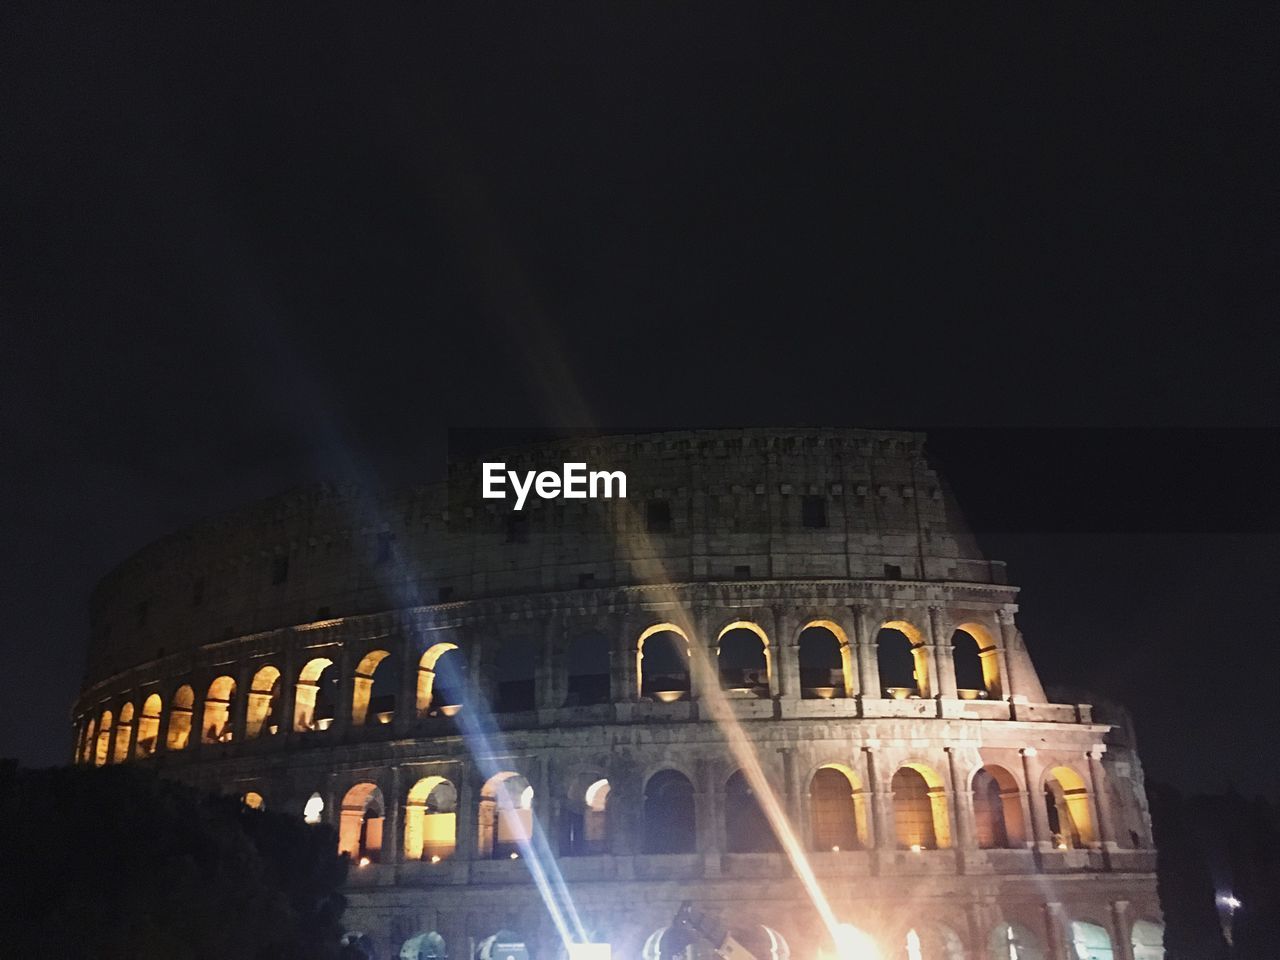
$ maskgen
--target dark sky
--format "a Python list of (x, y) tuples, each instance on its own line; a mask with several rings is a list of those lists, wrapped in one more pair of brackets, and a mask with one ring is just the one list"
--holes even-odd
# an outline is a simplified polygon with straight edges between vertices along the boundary
[(940, 428), (933, 448), (988, 546), (1025, 588), (1023, 626), (1047, 681), (1090, 686), (1133, 706), (1150, 772), (1185, 786), (1280, 792), (1268, 730), (1277, 730), (1278, 432), (1277, 408), (1278, 10), (1209, 4), (1118, 10), (1109, 5), (962, 5), (468, 4), (64, 4), (9, 3), (0, 15), (0, 413), (3, 648), (9, 683), (0, 704), (0, 753), (43, 764), (64, 759), (93, 581), (138, 546), (182, 524), (309, 479), (353, 473), (378, 483), (437, 473), (450, 426), (835, 424)]

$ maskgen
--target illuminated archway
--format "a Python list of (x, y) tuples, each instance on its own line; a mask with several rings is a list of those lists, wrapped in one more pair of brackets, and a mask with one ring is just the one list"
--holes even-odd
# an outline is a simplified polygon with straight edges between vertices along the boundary
[(86, 721), (79, 750), (79, 763), (84, 764), (89, 764), (93, 762), (96, 749), (96, 720), (91, 717)]
[(103, 709), (100, 715), (97, 727), (97, 740), (94, 759), (94, 765), (99, 767), (104, 765), (110, 761), (109, 749), (113, 720), (113, 711)]
[(1061, 849), (1084, 848), (1095, 840), (1088, 787), (1082, 777), (1068, 766), (1056, 766), (1047, 771), (1044, 786), (1044, 801), (1054, 845)]
[(224, 675), (216, 678), (210, 685), (206, 698), (202, 722), (201, 743), (231, 742), (235, 738), (233, 709), (236, 695), (236, 683), (232, 677)]
[(1134, 923), (1131, 933), (1131, 943), (1134, 960), (1164, 960), (1165, 953), (1164, 946), (1164, 924), (1143, 920), (1139, 920)]
[(158, 693), (152, 693), (144, 700), (141, 713), (138, 719), (134, 751), (135, 756), (141, 758), (153, 755), (158, 748), (159, 729), (163, 711), (162, 699)]
[(172, 751), (184, 750), (188, 745), (193, 722), (194, 694), (192, 686), (184, 684), (175, 691), (170, 709), (168, 728), (166, 738), (166, 749)]
[(405, 810), (404, 831), (404, 855), (406, 860), (426, 860), (434, 864), (452, 856), (456, 848), (457, 816), (457, 790), (451, 781), (441, 776), (429, 776), (419, 780), (409, 791)]
[(799, 662), (801, 697), (819, 699), (852, 697), (855, 691), (853, 660), (848, 637), (839, 625), (830, 620), (814, 620), (804, 626), (799, 636)]
[(1003, 694), (1003, 679), (1000, 672), (999, 657), (996, 643), (989, 629), (980, 623), (968, 622), (958, 625), (952, 637), (952, 647), (956, 665), (957, 686), (961, 691), (972, 690), (990, 698), (999, 699)]
[(1019, 924), (1000, 923), (994, 928), (989, 939), (989, 960), (1046, 960), (1045, 952), (1040, 939), (1025, 927)]
[(580, 856), (607, 853), (607, 808), (610, 792), (610, 782), (604, 778), (596, 778), (583, 788), (581, 780), (575, 780), (560, 817), (560, 853), (565, 856)]
[(883, 623), (876, 636), (877, 658), (882, 687), (885, 696), (896, 699), (931, 696), (931, 680), (924, 637), (918, 628), (906, 621), (893, 620)]
[(922, 764), (911, 763), (902, 766), (895, 773), (891, 781), (896, 837), (899, 847), (914, 850), (938, 849), (950, 846), (950, 830), (945, 787), (940, 776), (930, 768)]
[(264, 733), (270, 735), (278, 732), (280, 721), (280, 697), (282, 688), (281, 671), (273, 665), (264, 665), (254, 675), (251, 682), (247, 705), (245, 739), (251, 740), (257, 738)]
[(1071, 925), (1072, 943), (1075, 953), (1076, 960), (1114, 960), (1115, 954), (1110, 936), (1105, 927), (1091, 922), (1073, 921)]
[(654, 699), (665, 702), (687, 698), (690, 690), (690, 651), (688, 638), (680, 628), (670, 623), (661, 623), (648, 627), (638, 638), (636, 658), (637, 694), (643, 699)]
[(972, 783), (974, 821), (977, 845), (981, 848), (1019, 848), (1025, 845), (1026, 835), (1022, 814), (1021, 791), (1017, 782), (1010, 772), (998, 765), (988, 764), (975, 772)]
[(478, 812), (477, 849), (479, 856), (492, 859), (513, 858), (520, 856), (520, 846), (529, 842), (533, 833), (533, 788), (523, 776), (512, 771), (503, 771), (492, 776), (482, 788)]
[(384, 804), (380, 789), (374, 783), (362, 782), (354, 785), (348, 790), (341, 803), (339, 827), (339, 852), (347, 854), (357, 865), (362, 866), (367, 862), (378, 862), (381, 856), (383, 838)]
[(856, 773), (850, 768), (840, 764), (828, 764), (817, 770), (811, 780), (809, 790), (811, 841), (813, 850), (834, 852), (868, 847), (870, 842), (868, 822), (867, 796)]
[(394, 658), (388, 662), (391, 652), (384, 650), (374, 650), (365, 655), (357, 666), (353, 680), (353, 690), (351, 710), (351, 725), (357, 727), (367, 724), (389, 724), (395, 716), (397, 682)]
[(297, 733), (328, 729), (334, 718), (337, 699), (337, 672), (331, 659), (319, 657), (309, 661), (301, 670), (295, 691), (294, 728)]
[(732, 695), (745, 697), (768, 698), (770, 694), (770, 673), (771, 669), (768, 637), (760, 626), (750, 621), (736, 621), (725, 626), (717, 636), (717, 663), (721, 687)]
[(657, 771), (648, 780), (644, 788), (643, 849), (644, 853), (693, 853), (696, 849), (696, 828), (694, 792), (692, 784), (684, 774), (672, 769)]
[(465, 689), (466, 665), (464, 654), (455, 643), (439, 642), (429, 647), (419, 661), (416, 702), (417, 715), (421, 717), (445, 715), (450, 716), (456, 713), (463, 701), (463, 693)]
[(115, 744), (111, 763), (123, 763), (129, 758), (130, 740), (133, 733), (134, 707), (132, 703), (127, 703), (122, 706), (116, 731)]

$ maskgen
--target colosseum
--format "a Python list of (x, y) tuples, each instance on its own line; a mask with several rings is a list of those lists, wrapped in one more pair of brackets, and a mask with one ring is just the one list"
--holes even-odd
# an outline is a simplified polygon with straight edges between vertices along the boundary
[(626, 500), (532, 500), (523, 512), (480, 496), (481, 458), (454, 458), (444, 480), (386, 495), (333, 485), (302, 489), (179, 532), (141, 550), (102, 580), (92, 599), (88, 673), (73, 714), (76, 762), (150, 764), (167, 776), (334, 827), (350, 862), (347, 924), (380, 959), (558, 960), (571, 942), (608, 943), (617, 958), (714, 957), (712, 942), (681, 943), (668, 932), (683, 901), (717, 920), (755, 960), (883, 957), (910, 960), (1147, 960), (1164, 956), (1153, 847), (1140, 766), (1127, 723), (1081, 702), (1050, 702), (1018, 624), (1018, 594), (1000, 562), (983, 557), (918, 433), (815, 429), (702, 431), (565, 440), (512, 448), (488, 457), (525, 471), (577, 461), (627, 473)]

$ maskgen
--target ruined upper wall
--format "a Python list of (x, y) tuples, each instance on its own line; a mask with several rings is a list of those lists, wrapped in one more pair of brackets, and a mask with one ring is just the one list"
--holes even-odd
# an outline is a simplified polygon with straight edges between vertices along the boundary
[[(845, 429), (764, 430), (754, 429), (663, 433), (549, 442), (487, 454), (516, 470), (554, 469), (575, 460), (595, 469), (623, 470), (628, 476), (628, 500), (532, 500), (513, 529), (510, 502), (480, 499), (480, 459), (451, 462), (448, 480), (377, 499), (353, 487), (314, 486), (272, 498), (221, 519), (196, 525), (144, 548), (102, 580), (92, 600), (89, 676), (92, 680), (174, 651), (282, 626), (451, 600), (648, 582), (765, 579), (886, 579), (1003, 582), (1003, 566), (983, 559), (944, 485), (925, 459), (923, 434)], [(653, 499), (668, 502), (670, 530), (648, 531), (645, 506)], [(807, 528), (802, 514), (805, 497), (822, 497), (827, 525)]]

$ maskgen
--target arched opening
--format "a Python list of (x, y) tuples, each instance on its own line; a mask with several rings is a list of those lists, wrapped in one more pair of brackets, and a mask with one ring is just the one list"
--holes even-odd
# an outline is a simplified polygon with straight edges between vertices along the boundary
[(89, 717), (84, 728), (82, 741), (80, 745), (78, 759), (81, 764), (88, 764), (93, 762), (96, 746), (96, 721)]
[(341, 804), (339, 830), (339, 852), (348, 854), (354, 863), (360, 866), (378, 862), (381, 856), (384, 802), (381, 792), (374, 783), (364, 782), (355, 785), (348, 790)]
[(884, 696), (896, 699), (931, 696), (927, 656), (922, 635), (914, 626), (904, 621), (888, 621), (879, 631), (876, 639), (878, 667)]
[(898, 769), (891, 780), (896, 838), (899, 847), (916, 851), (943, 848), (950, 846), (950, 830), (945, 787), (937, 773), (928, 767), (920, 764), (908, 764)]
[(295, 732), (326, 731), (333, 723), (338, 696), (338, 672), (332, 660), (320, 657), (311, 660), (301, 669), (295, 690), (294, 726)]
[(1000, 923), (994, 928), (989, 939), (989, 952), (990, 960), (1046, 960), (1041, 941), (1025, 927), (1019, 924)]
[(1134, 960), (1164, 960), (1165, 953), (1164, 946), (1164, 925), (1146, 920), (1138, 920), (1133, 926), (1131, 933), (1131, 942)]
[(854, 690), (851, 650), (847, 637), (838, 625), (830, 621), (814, 621), (804, 628), (799, 637), (799, 662), (801, 693), (802, 698), (821, 699), (852, 697)]
[(406, 860), (425, 860), (436, 863), (453, 856), (456, 846), (457, 810), (457, 790), (452, 782), (441, 776), (430, 776), (419, 780), (408, 792), (404, 823), (404, 855)]
[(770, 668), (767, 636), (758, 625), (744, 621), (737, 621), (726, 626), (719, 634), (717, 645), (718, 668), (721, 687), (731, 696), (742, 697), (768, 698), (770, 694), (769, 679)]
[(236, 685), (233, 678), (224, 675), (216, 678), (210, 685), (206, 697), (202, 725), (202, 743), (212, 743), (229, 742), (234, 739), (234, 715), (233, 710), (236, 693)]
[(653, 625), (640, 635), (637, 650), (637, 671), (639, 694), (640, 698), (668, 702), (688, 698), (690, 689), (690, 654), (688, 637), (672, 623)]
[(952, 645), (958, 692), (962, 698), (999, 698), (1003, 695), (998, 653), (995, 641), (987, 628), (977, 623), (966, 623), (960, 625), (952, 635)]
[(166, 749), (171, 751), (182, 750), (188, 746), (193, 721), (194, 695), (192, 687), (184, 684), (175, 691), (170, 710), (166, 741)]
[(966, 960), (966, 954), (963, 943), (955, 932), (949, 928), (940, 924), (929, 924), (908, 930), (904, 938), (902, 956), (909, 960)]
[(1077, 960), (1114, 960), (1114, 951), (1110, 936), (1105, 927), (1091, 922), (1073, 921), (1071, 925), (1072, 943)]
[(461, 708), (466, 684), (467, 668), (465, 656), (455, 643), (441, 642), (433, 645), (426, 650), (419, 662), (417, 692), (417, 712), (419, 717), (454, 716)]
[(111, 732), (114, 718), (111, 710), (103, 710), (100, 715), (97, 727), (97, 740), (94, 759), (94, 765), (100, 767), (109, 762), (110, 758), (109, 752)]
[(265, 803), (262, 795), (254, 791), (249, 791), (242, 795), (242, 802), (246, 807), (256, 810), (261, 810), (265, 808)]
[(867, 848), (870, 843), (867, 812), (867, 797), (856, 774), (850, 768), (831, 763), (819, 769), (812, 778), (809, 790), (812, 849), (816, 851), (837, 851)]
[(696, 828), (694, 794), (691, 782), (680, 772), (668, 769), (657, 772), (645, 784), (644, 799), (643, 852), (656, 854), (693, 853), (696, 849)]
[(255, 739), (264, 733), (271, 736), (278, 732), (280, 723), (280, 699), (282, 688), (281, 671), (273, 665), (264, 665), (252, 677), (247, 706), (245, 738), (249, 740)]
[(594, 705), (608, 703), (610, 699), (610, 663), (608, 638), (594, 632), (576, 636), (567, 653), (567, 690), (564, 705), (569, 707)]
[(739, 770), (730, 777), (725, 785), (724, 820), (726, 851), (730, 853), (749, 853), (778, 852), (780, 848), (776, 835), (755, 793), (743, 772)]
[(517, 639), (510, 639), (499, 645), (494, 670), (496, 685), (496, 694), (493, 707), (494, 713), (509, 713), (533, 710), (536, 705), (536, 687), (535, 680), (538, 645), (532, 638), (522, 637)]
[(480, 857), (497, 859), (520, 857), (520, 846), (529, 842), (533, 832), (533, 788), (523, 776), (510, 770), (493, 775), (482, 788), (479, 805), (477, 843), (477, 852)]
[(325, 806), (323, 799), (318, 792), (312, 794), (304, 804), (303, 813), (304, 822), (310, 824), (318, 824), (323, 821)]
[(446, 942), (438, 932), (431, 931), (418, 934), (405, 941), (398, 954), (398, 960), (447, 960)]
[(368, 653), (357, 666), (353, 680), (353, 688), (351, 722), (353, 726), (388, 724), (392, 722), (396, 705), (396, 689), (398, 685), (398, 673), (396, 661), (390, 655), (389, 651), (376, 650)]
[(1059, 849), (1082, 849), (1095, 840), (1094, 836), (1088, 789), (1082, 777), (1069, 767), (1057, 766), (1049, 770), (1045, 780), (1044, 799), (1053, 845)]
[(153, 755), (157, 749), (160, 723), (163, 709), (162, 700), (158, 693), (152, 693), (145, 698), (137, 724), (134, 753), (136, 757), (143, 758)]
[(611, 787), (607, 778), (594, 779), (579, 795), (570, 797), (561, 817), (560, 851), (563, 856), (583, 856), (607, 853), (607, 805)]
[(114, 749), (111, 763), (123, 763), (129, 758), (130, 742), (133, 733), (134, 707), (132, 703), (125, 703), (121, 709), (117, 726)]
[(995, 765), (986, 765), (976, 772), (972, 780), (973, 807), (976, 841), (979, 847), (985, 849), (1022, 847), (1026, 840), (1022, 814), (1021, 793), (1016, 780), (1005, 768)]

